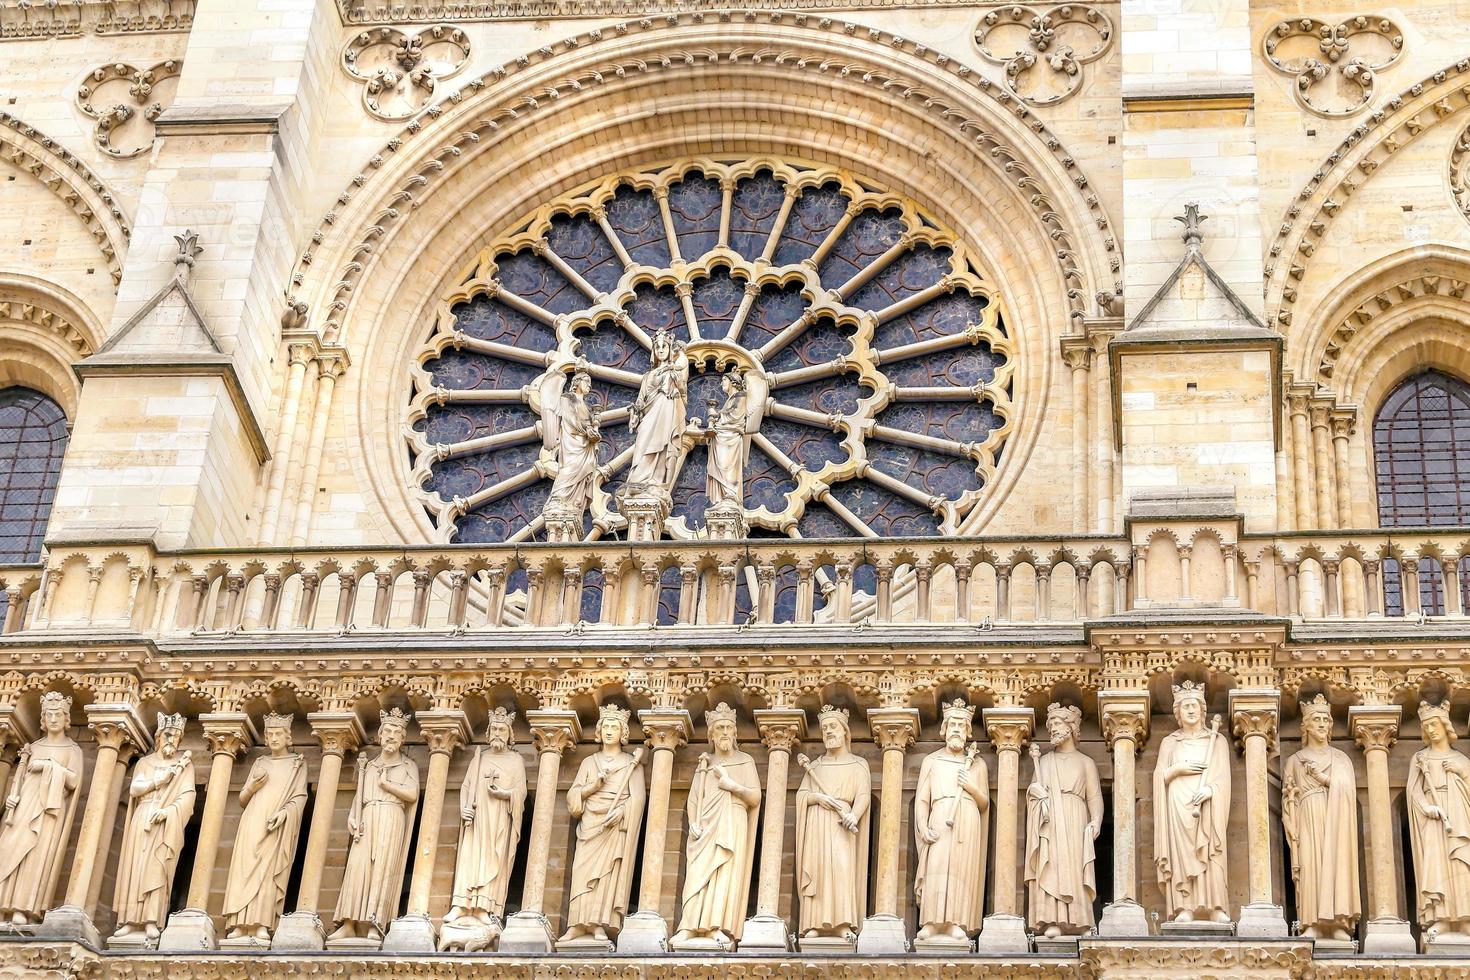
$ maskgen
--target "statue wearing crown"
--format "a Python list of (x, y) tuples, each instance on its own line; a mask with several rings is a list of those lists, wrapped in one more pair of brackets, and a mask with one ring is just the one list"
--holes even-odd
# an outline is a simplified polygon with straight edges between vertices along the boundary
[(1229, 923), (1227, 839), (1230, 804), (1230, 760), (1228, 738), (1219, 731), (1220, 718), (1207, 727), (1205, 684), (1186, 681), (1173, 687), (1173, 712), (1179, 727), (1162, 740), (1153, 779), (1154, 827), (1154, 856), (1158, 883), (1164, 894), (1168, 919), (1182, 924), (1198, 920)]
[(653, 363), (643, 377), (639, 392), (630, 409), (629, 428), (635, 434), (627, 484), (629, 493), (650, 494), (668, 494), (674, 486), (682, 453), (681, 441), (687, 427), (686, 410), (689, 376), (689, 364), (684, 345), (666, 330), (660, 330), (653, 339)]
[(1428, 939), (1443, 942), (1470, 942), (1470, 759), (1450, 746), (1456, 736), (1449, 714), (1449, 703), (1424, 703), (1419, 708), (1423, 746), (1412, 758), (1406, 791), (1417, 892), (1417, 915)]
[(1104, 813), (1100, 777), (1094, 760), (1079, 750), (1082, 714), (1078, 706), (1053, 703), (1048, 708), (1045, 727), (1053, 750), (1042, 756), (1036, 743), (1032, 742), (1033, 777), (1027, 791), (1027, 814), (1024, 874), (1028, 902), (1027, 923), (1038, 933), (1051, 937), (1084, 933), (1094, 926), (1093, 903), (1096, 896), (1095, 841), (1101, 829)]
[(137, 761), (129, 787), (129, 801), (116, 879), (114, 906), (118, 926), (109, 944), (155, 946), (169, 911), (169, 899), (187, 827), (195, 806), (197, 781), (190, 751), (179, 751), (186, 723), (182, 714), (159, 714), (153, 751)]
[(567, 794), (568, 813), (577, 820), (576, 847), (572, 863), (567, 929), (558, 942), (559, 948), (593, 945), (605, 948), (617, 937), (628, 909), (635, 856), (646, 797), (644, 775), (640, 765), (642, 749), (630, 754), (622, 749), (629, 737), (629, 711), (610, 704), (601, 706), (596, 734), (600, 749), (584, 759)]
[(705, 949), (730, 951), (739, 940), (747, 905), (761, 793), (755, 760), (738, 748), (736, 711), (722, 703), (705, 714), (711, 751), (701, 754), (692, 780), (686, 806), (688, 821), (686, 873), (679, 926), (671, 944), (675, 950)]
[(441, 938), (441, 949), (464, 948), (471, 943), (482, 950), (498, 939), (504, 920), (509, 880), (515, 859), (527, 793), (526, 761), (514, 750), (513, 713), (501, 707), (490, 712), (485, 745), (476, 748), (460, 790), (461, 826), (450, 909)]
[(1350, 941), (1360, 915), (1357, 798), (1353, 763), (1346, 753), (1330, 745), (1333, 721), (1330, 704), (1320, 693), (1312, 701), (1301, 703), (1301, 748), (1282, 767), (1282, 817), (1291, 857), (1301, 935), (1316, 939)]
[(803, 755), (797, 757), (805, 772), (796, 797), (796, 881), (799, 904), (799, 930), (803, 939), (836, 939), (852, 943), (866, 915), (869, 814), (871, 803), (871, 773), (868, 761), (852, 753), (847, 710), (824, 705), (818, 716), (825, 753), (812, 763)]
[(42, 737), (22, 748), (12, 774), (0, 829), (0, 915), (13, 926), (24, 926), (39, 921), (50, 906), (59, 879), (62, 860), (74, 818), (83, 765), (82, 749), (68, 735), (72, 698), (51, 691), (41, 698)]
[(381, 712), (377, 740), (381, 751), (369, 762), (364, 754), (358, 756), (356, 791), (346, 819), (350, 842), (342, 884), (333, 916), (334, 930), (328, 941), (363, 940), (380, 944), (388, 923), (395, 917), (407, 858), (409, 840), (420, 791), (419, 766), (401, 752), (407, 735), (408, 715), (397, 708)]
[(915, 895), (919, 910), (919, 930), (914, 941), (917, 947), (932, 943), (951, 946), (962, 944), (967, 948), (971, 938), (981, 927), (984, 916), (984, 899), (990, 808), (987, 765), (971, 738), (974, 707), (961, 698), (942, 705), (941, 732), (944, 746), (926, 756), (921, 764), (914, 803), (914, 830), (918, 851), (915, 880)]
[(241, 814), (235, 826), (234, 843), (223, 907), (228, 940), (243, 940), (267, 946), (283, 910), (307, 797), (306, 765), (302, 756), (290, 751), (292, 715), (271, 713), (264, 718), (264, 737), (268, 753), (256, 759), (240, 792)]

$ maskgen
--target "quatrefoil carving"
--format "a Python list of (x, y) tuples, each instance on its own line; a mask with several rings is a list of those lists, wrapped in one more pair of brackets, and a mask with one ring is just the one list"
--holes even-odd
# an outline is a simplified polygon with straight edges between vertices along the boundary
[(1378, 73), (1393, 65), (1403, 53), (1404, 38), (1400, 29), (1388, 18), (1359, 15), (1334, 24), (1313, 18), (1298, 18), (1282, 21), (1269, 30), (1263, 41), (1264, 56), (1274, 70), (1295, 78), (1294, 94), (1301, 107), (1324, 117), (1348, 116), (1366, 107), (1373, 98)]
[(95, 121), (95, 141), (103, 151), (115, 157), (125, 158), (138, 155), (151, 147), (155, 136), (154, 122), (173, 99), (182, 65), (182, 61), (168, 60), (143, 70), (124, 63), (115, 63), (94, 69), (77, 91), (77, 103), (82, 112)]
[(439, 82), (456, 74), (467, 64), (470, 50), (469, 41), (464, 31), (444, 25), (434, 25), (416, 33), (407, 33), (394, 28), (382, 27), (362, 31), (349, 43), (342, 56), (343, 65), (348, 74), (363, 83), (363, 103), (369, 113), (385, 120), (408, 119), (432, 103)]
[(1047, 106), (1063, 101), (1079, 89), (1083, 80), (1082, 66), (1101, 58), (1111, 44), (1114, 29), (1111, 20), (1097, 8), (1079, 4), (1062, 4), (1044, 10), (1018, 5), (996, 8), (984, 16), (975, 34), (975, 41), (981, 54), (990, 61), (1004, 66), (1006, 85), (1018, 97), (1035, 106)]

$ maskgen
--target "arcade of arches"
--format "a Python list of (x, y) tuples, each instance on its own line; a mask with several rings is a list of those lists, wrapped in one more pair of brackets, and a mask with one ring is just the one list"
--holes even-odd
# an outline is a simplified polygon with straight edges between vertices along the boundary
[(0, 62), (15, 82), (0, 128), (0, 975), (66, 978), (337, 976), (712, 978), (1068, 976), (1470, 976), (1470, 647), (1470, 26), (1453, 0), (1368, 8), (1331, 0), (1174, 0), (1158, 3), (753, 2), (737, 9), (657, 0), (388, 5), (362, 0), (152, 0), (0, 3)]

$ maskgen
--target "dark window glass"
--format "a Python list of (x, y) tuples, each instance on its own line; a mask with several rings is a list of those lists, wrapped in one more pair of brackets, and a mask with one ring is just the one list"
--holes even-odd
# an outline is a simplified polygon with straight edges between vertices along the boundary
[[(1437, 372), (1425, 372), (1405, 381), (1389, 395), (1374, 422), (1373, 438), (1379, 523), (1381, 527), (1450, 526), (1470, 524), (1470, 385)], [(1421, 607), (1428, 616), (1445, 614), (1443, 577), (1437, 560), (1425, 558), (1419, 562), (1418, 579)], [(1403, 615), (1402, 573), (1397, 562), (1384, 561), (1385, 612), (1389, 615)], [(1467, 594), (1462, 573), (1462, 596)]]
[(59, 479), (68, 436), (66, 420), (61, 408), (46, 396), (28, 388), (12, 387), (0, 390), (0, 563), (24, 563), (38, 560), (53, 499)]

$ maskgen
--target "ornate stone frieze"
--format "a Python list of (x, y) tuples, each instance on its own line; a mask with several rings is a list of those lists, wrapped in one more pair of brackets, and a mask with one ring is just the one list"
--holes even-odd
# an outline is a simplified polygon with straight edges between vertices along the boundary
[(1321, 116), (1347, 116), (1362, 110), (1373, 100), (1378, 73), (1392, 66), (1403, 54), (1404, 40), (1401, 29), (1389, 18), (1359, 15), (1335, 24), (1309, 17), (1284, 20), (1271, 27), (1263, 41), (1263, 53), (1271, 68), (1294, 79), (1293, 93), (1300, 106)]
[[(666, 14), (686, 11), (695, 6), (704, 7), (705, 3), (686, 0), (539, 0), (497, 0), (493, 2), (453, 2), (429, 4), (386, 4), (378, 0), (336, 0), (344, 24), (417, 24), (444, 21), (464, 23), (514, 19), (542, 19)], [(849, 0), (805, 0), (802, 7), (815, 10), (852, 9), (863, 5)], [(744, 10), (788, 10), (792, 4), (779, 0), (751, 0), (740, 5)], [(967, 6), (966, 0), (911, 0), (910, 6)]]
[(196, 0), (129, 0), (125, 4), (113, 0), (72, 0), (68, 3), (0, 3), (0, 40), (20, 40), (50, 37), (77, 37), (92, 33), (106, 35), (187, 31), (192, 25)]
[(383, 120), (408, 119), (433, 102), (442, 81), (458, 73), (468, 61), (471, 43), (463, 30), (443, 25), (435, 25), (413, 33), (389, 27), (380, 27), (362, 31), (351, 40), (342, 55), (343, 69), (352, 77), (363, 83), (362, 94), (364, 106), (369, 113)]
[(1084, 83), (1084, 66), (1102, 57), (1110, 47), (1114, 29), (1110, 18), (1099, 8), (1081, 4), (1063, 4), (1044, 9), (1017, 5), (1005, 6), (985, 13), (975, 33), (975, 42), (983, 57), (1004, 67), (1006, 83), (1013, 93), (1034, 106), (1054, 105), (1076, 93)]
[(173, 98), (183, 63), (176, 60), (166, 60), (147, 68), (138, 68), (126, 63), (115, 63), (95, 68), (77, 91), (77, 104), (81, 111), (95, 121), (95, 141), (104, 152), (117, 157), (133, 157), (152, 147), (155, 134), (154, 123)]

